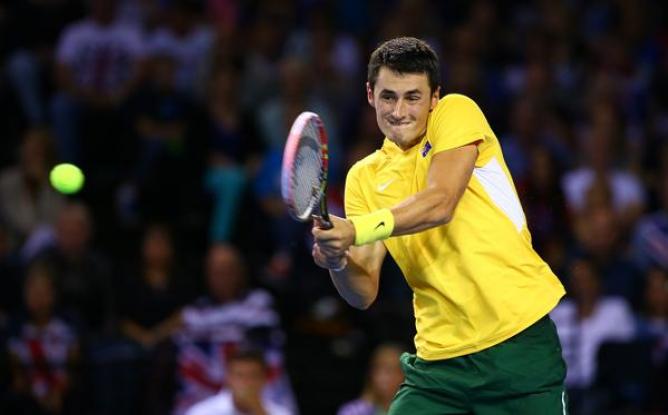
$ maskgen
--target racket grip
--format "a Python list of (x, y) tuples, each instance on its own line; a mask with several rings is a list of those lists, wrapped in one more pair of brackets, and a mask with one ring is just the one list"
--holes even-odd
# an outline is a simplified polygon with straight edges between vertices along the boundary
[(312, 215), (313, 219), (317, 222), (318, 227), (325, 230), (334, 228), (333, 227), (333, 225), (328, 216), (326, 217), (313, 214), (315, 215)]

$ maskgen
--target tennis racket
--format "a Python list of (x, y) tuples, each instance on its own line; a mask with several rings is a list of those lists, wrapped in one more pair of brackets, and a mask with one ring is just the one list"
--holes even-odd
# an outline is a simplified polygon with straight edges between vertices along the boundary
[[(326, 195), (328, 168), (328, 156), (327, 137), (323, 122), (319, 116), (312, 112), (303, 112), (295, 119), (288, 136), (283, 155), (281, 181), (281, 191), (283, 199), (291, 216), (299, 221), (305, 222), (313, 218), (320, 218), (320, 227), (324, 229), (332, 228), (327, 207)], [(315, 213), (316, 208), (319, 212)]]

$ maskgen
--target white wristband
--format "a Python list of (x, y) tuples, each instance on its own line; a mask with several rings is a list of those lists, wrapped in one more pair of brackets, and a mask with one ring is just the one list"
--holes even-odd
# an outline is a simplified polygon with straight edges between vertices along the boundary
[(338, 267), (334, 268), (327, 268), (331, 271), (339, 272), (340, 271), (344, 270), (347, 266), (347, 259), (344, 258), (343, 263), (343, 264)]

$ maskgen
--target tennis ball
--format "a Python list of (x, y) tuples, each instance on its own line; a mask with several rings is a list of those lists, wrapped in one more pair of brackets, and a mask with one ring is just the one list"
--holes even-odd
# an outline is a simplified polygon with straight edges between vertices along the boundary
[(75, 165), (67, 163), (63, 163), (55, 166), (51, 171), (49, 176), (51, 185), (60, 192), (64, 194), (73, 194), (79, 191), (84, 184), (85, 178), (80, 168)]

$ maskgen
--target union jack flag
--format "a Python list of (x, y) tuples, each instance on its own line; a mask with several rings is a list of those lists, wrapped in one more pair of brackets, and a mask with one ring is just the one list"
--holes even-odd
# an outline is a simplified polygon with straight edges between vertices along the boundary
[(175, 341), (177, 345), (177, 375), (179, 386), (173, 411), (174, 415), (181, 415), (194, 404), (216, 394), (226, 387), (227, 359), (239, 348), (249, 346), (263, 350), (270, 370), (270, 377), (264, 393), (267, 398), (290, 407), (295, 408), (293, 395), (284, 370), (284, 362), (282, 349), (284, 336), (280, 328), (278, 315), (273, 308), (272, 300), (268, 293), (261, 290), (254, 290), (242, 299), (227, 304), (216, 304), (205, 298), (183, 311), (184, 330), (176, 336)]

